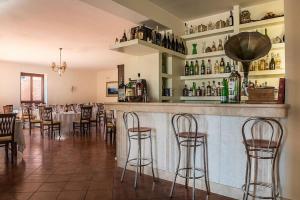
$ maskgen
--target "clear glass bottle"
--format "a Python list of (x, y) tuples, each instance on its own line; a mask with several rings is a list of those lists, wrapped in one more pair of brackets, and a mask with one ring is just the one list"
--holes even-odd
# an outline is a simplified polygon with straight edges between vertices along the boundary
[(223, 43), (221, 39), (219, 39), (218, 51), (220, 51), (224, 50)]
[(212, 83), (211, 94), (211, 96), (217, 96), (217, 87), (215, 81), (212, 81), (213, 85)]
[(209, 58), (208, 63), (206, 67), (206, 74), (212, 74), (212, 66), (211, 61)]
[(212, 96), (212, 88), (210, 84), (210, 81), (208, 81), (208, 84), (206, 88), (206, 96)]
[(275, 69), (280, 69), (281, 67), (281, 58), (279, 53), (278, 52), (275, 58)]
[(218, 60), (216, 60), (214, 67), (214, 74), (219, 74), (220, 72), (220, 66)]
[(205, 82), (202, 82), (201, 91), (202, 95), (200, 96), (206, 96), (206, 91)]
[(214, 41), (211, 49), (212, 51), (216, 51), (217, 49)]

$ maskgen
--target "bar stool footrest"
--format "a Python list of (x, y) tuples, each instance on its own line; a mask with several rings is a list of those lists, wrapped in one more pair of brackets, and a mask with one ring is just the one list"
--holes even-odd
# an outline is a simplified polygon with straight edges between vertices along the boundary
[[(276, 195), (275, 196), (275, 197), (266, 196), (256, 195), (255, 195), (253, 191), (249, 191), (251, 190), (249, 189), (248, 195), (255, 198), (262, 199), (275, 199), (279, 197), (279, 193), (278, 191)], [(255, 187), (266, 188), (272, 189), (273, 187), (272, 185), (268, 183), (260, 182), (254, 183), (256, 182), (250, 182), (250, 188), (251, 186)], [(246, 185), (245, 183), (242, 187), (243, 192), (246, 194), (247, 194), (246, 189)]]
[(138, 165), (138, 167), (143, 166), (141, 167), (147, 166), (151, 164), (152, 164), (152, 163), (151, 159), (146, 158), (142, 158), (141, 161), (141, 166), (139, 162), (137, 165), (137, 158), (133, 158), (128, 160), (128, 164), (131, 166), (137, 167)]
[[(182, 168), (178, 169), (178, 176), (182, 178), (194, 179), (192, 178), (194, 178), (193, 175), (193, 169), (191, 168)], [(195, 173), (199, 172), (197, 173), (200, 173), (200, 175), (196, 176), (196, 174), (195, 175), (195, 179), (199, 179), (204, 177), (205, 176), (205, 172), (204, 170), (199, 168), (195, 168)], [(181, 174), (181, 172), (184, 173), (187, 171), (188, 169), (191, 173), (192, 174), (188, 176)]]

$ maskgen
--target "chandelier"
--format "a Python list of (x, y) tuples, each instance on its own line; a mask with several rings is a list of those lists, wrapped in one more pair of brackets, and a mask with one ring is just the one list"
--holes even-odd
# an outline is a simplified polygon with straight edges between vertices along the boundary
[(65, 61), (63, 63), (61, 60), (62, 48), (59, 48), (60, 54), (60, 58), (59, 65), (56, 65), (55, 61), (54, 63), (53, 61), (51, 65), (52, 71), (57, 72), (58, 72), (59, 76), (61, 76), (65, 71), (67, 67), (67, 65)]

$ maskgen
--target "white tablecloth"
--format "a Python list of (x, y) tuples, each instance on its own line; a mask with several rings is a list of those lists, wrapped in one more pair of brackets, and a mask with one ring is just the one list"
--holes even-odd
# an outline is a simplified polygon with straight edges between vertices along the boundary
[(26, 146), (25, 143), (25, 138), (23, 132), (23, 126), (21, 121), (20, 120), (16, 120), (15, 126), (14, 139), (14, 140), (17, 144), (18, 150), (21, 152), (23, 152)]
[(53, 113), (53, 117), (54, 121), (60, 121), (61, 123), (61, 133), (64, 134), (72, 132), (73, 126), (73, 122), (80, 119), (80, 113), (68, 112), (64, 112), (60, 113)]

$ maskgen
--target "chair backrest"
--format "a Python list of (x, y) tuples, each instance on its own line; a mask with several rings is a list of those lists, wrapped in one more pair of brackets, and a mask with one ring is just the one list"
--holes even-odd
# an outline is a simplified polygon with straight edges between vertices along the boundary
[(104, 115), (104, 105), (105, 104), (99, 103), (96, 104), (97, 108), (97, 111), (96, 116), (99, 117)]
[(29, 110), (30, 106), (25, 104), (22, 104), (21, 106), (22, 116), (28, 116), (29, 114)]
[(81, 109), (81, 116), (80, 120), (87, 120), (89, 121), (92, 117), (92, 106), (82, 106)]
[(12, 141), (14, 137), (15, 125), (16, 114), (0, 114), (0, 137), (12, 136)]
[(196, 145), (197, 141), (198, 128), (198, 124), (196, 119), (192, 114), (184, 113), (177, 113), (179, 114), (174, 114), (171, 120), (173, 131), (174, 134), (176, 138), (178, 145)]
[(46, 106), (44, 105), (40, 105), (38, 106), (39, 116), (40, 120), (42, 120), (42, 118), (43, 112)]
[(135, 128), (139, 130), (140, 128), (140, 121), (137, 113), (133, 112), (124, 112), (123, 114), (123, 118), (124, 124), (128, 134), (129, 134), (128, 130), (131, 128)]
[(279, 121), (276, 120), (271, 118), (248, 118), (244, 123), (242, 127), (242, 132), (243, 140), (247, 153), (251, 154), (252, 151), (252, 153), (257, 151), (272, 152), (272, 157), (276, 157), (281, 144), (282, 139), (283, 135), (283, 130), (282, 126)]
[(42, 112), (41, 119), (44, 121), (49, 121), (53, 122), (53, 120), (52, 111), (53, 111), (52, 107), (44, 107), (43, 111)]
[(3, 105), (3, 110), (4, 114), (9, 114), (13, 113), (13, 105), (5, 105), (4, 107)]
[(105, 123), (114, 123), (115, 118), (114, 115), (114, 110), (105, 110), (104, 113), (104, 119)]

